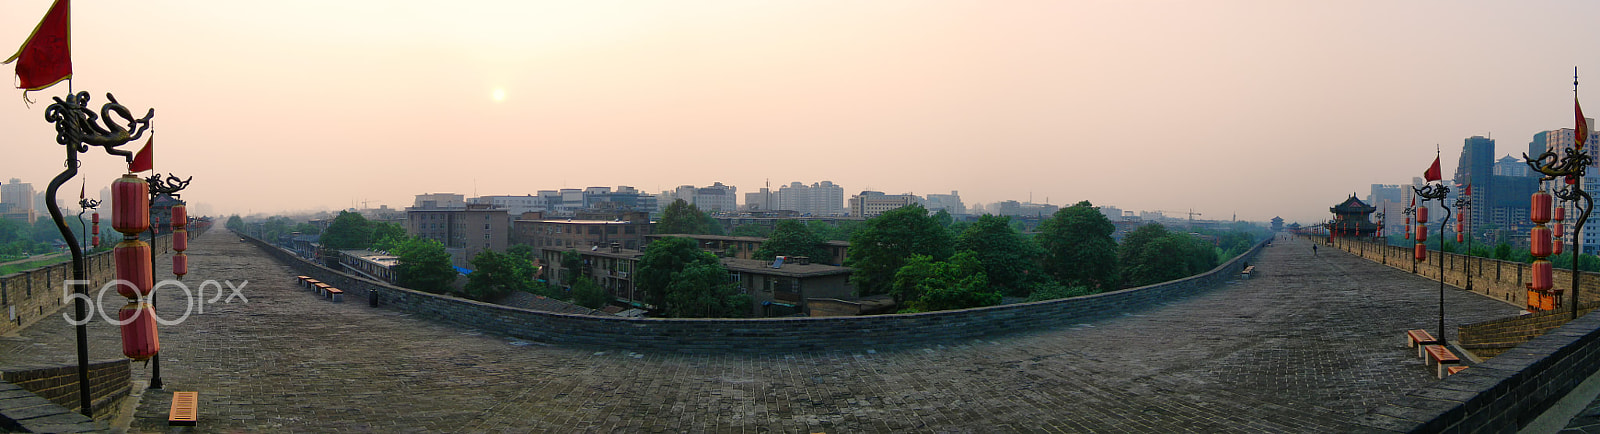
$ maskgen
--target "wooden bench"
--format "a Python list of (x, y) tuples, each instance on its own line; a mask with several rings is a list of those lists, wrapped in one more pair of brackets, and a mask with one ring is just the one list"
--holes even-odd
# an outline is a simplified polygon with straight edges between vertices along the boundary
[(311, 278), (308, 276), (300, 275), (302, 276), (296, 276), (298, 285), (303, 287), (306, 285), (306, 281)]
[(1466, 366), (1456, 365), (1458, 366), (1452, 366), (1446, 369), (1446, 375), (1453, 375), (1465, 370), (1469, 368)]
[(169, 426), (196, 426), (198, 411), (198, 392), (174, 392), (172, 397), (171, 406), (169, 412)]
[(1417, 354), (1419, 358), (1425, 357), (1422, 347), (1428, 345), (1437, 345), (1443, 343), (1430, 335), (1427, 331), (1420, 329), (1406, 331), (1408, 348), (1417, 347)]
[(1428, 357), (1423, 361), (1427, 364), (1433, 364), (1437, 365), (1437, 374), (1438, 378), (1443, 379), (1447, 374), (1447, 367), (1444, 365), (1459, 365), (1460, 359), (1445, 347), (1441, 345), (1427, 345), (1423, 347)]
[(335, 302), (342, 302), (343, 291), (339, 289), (330, 287), (326, 290), (329, 298)]
[(319, 280), (311, 278), (307, 278), (304, 283), (305, 283), (304, 287), (311, 289), (315, 289), (315, 285), (322, 283)]
[(1255, 266), (1251, 265), (1244, 268), (1241, 273), (1241, 277), (1244, 279), (1249, 279), (1253, 273)]
[(318, 282), (313, 285), (318, 295), (321, 296), (327, 297), (327, 289), (332, 286), (325, 283)]

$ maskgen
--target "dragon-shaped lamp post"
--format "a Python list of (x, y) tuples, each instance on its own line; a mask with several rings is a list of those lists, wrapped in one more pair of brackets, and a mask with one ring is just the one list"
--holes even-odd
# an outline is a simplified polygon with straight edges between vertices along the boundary
[[(149, 188), (149, 198), (151, 218), (152, 223), (149, 230), (151, 249), (151, 275), (155, 276), (155, 258), (156, 252), (154, 248), (158, 231), (158, 226), (155, 222), (153, 213), (156, 199), (162, 196), (168, 196), (174, 199), (179, 197), (178, 192), (186, 188), (192, 180), (192, 176), (186, 179), (180, 179), (170, 174), (164, 179), (158, 174), (153, 174), (145, 180)], [(151, 357), (152, 377), (148, 387), (161, 390), (164, 386), (161, 376), (159, 352)], [(153, 308), (156, 304), (155, 297), (151, 297), (150, 302)], [(171, 217), (169, 213), (169, 221)]]
[[(1581, 144), (1588, 137), (1574, 137), (1577, 147), (1564, 149), (1560, 155), (1548, 149), (1537, 157), (1529, 157), (1525, 152), (1524, 161), (1531, 169), (1543, 175), (1540, 181), (1551, 181), (1561, 177), (1564, 181), (1565, 186), (1556, 188), (1554, 194), (1557, 198), (1570, 202), (1578, 214), (1577, 220), (1573, 222), (1572, 239), (1572, 282), (1570, 302), (1572, 320), (1578, 317), (1579, 286), (1581, 274), (1578, 270), (1579, 250), (1582, 229), (1590, 215), (1593, 205), (1593, 197), (1583, 190), (1581, 180), (1585, 175), (1586, 169), (1592, 162), (1592, 158), (1584, 150)], [(1575, 99), (1578, 84), (1576, 69), (1573, 83)]]
[[(1435, 183), (1431, 182), (1419, 187), (1412, 187), (1417, 196), (1423, 198), (1423, 207), (1428, 200), (1438, 200), (1440, 205), (1444, 212), (1444, 216), (1440, 221), (1439, 235), (1441, 247), (1441, 255), (1438, 259), (1440, 272), (1439, 277), (1439, 339), (1445, 339), (1445, 327), (1444, 306), (1445, 284), (1443, 249), (1445, 228), (1451, 215), (1451, 209), (1444, 200), (1449, 192), (1449, 187), (1440, 182)], [(1417, 233), (1419, 234), (1417, 249), (1424, 249), (1422, 233), (1427, 230), (1425, 219), (1419, 216)]]
[[(1465, 195), (1458, 195), (1455, 204), (1458, 213), (1456, 230), (1458, 237), (1458, 243), (1465, 241), (1465, 249), (1462, 256), (1463, 260), (1463, 272), (1465, 276), (1465, 288), (1468, 292), (1472, 290), (1472, 283), (1470, 269), (1471, 242), (1472, 238), (1463, 225), (1463, 220), (1470, 224), (1470, 219), (1465, 218), (1472, 202), (1470, 197)], [(1441, 253), (1443, 242), (1441, 238)]]
[[(97, 208), (101, 202), (94, 200), (85, 198), (81, 198), (79, 202), (79, 207), (80, 211), (77, 216), (80, 226), (80, 230), (87, 228), (83, 219), (83, 214)], [(89, 240), (91, 233), (90, 231), (84, 231), (80, 236), (80, 245), (86, 252), (90, 248)], [(92, 233), (96, 238), (98, 235), (98, 213), (96, 213), (94, 219), (94, 229)]]
[[(53, 103), (45, 108), (45, 121), (52, 123), (57, 133), (56, 142), (66, 148), (65, 170), (52, 179), (46, 190), (46, 207), (63, 239), (71, 239), (71, 234), (57, 201), (58, 189), (76, 175), (80, 164), (77, 154), (89, 151), (90, 146), (102, 147), (108, 154), (120, 156), (131, 162), (134, 154), (117, 148), (141, 137), (148, 128), (154, 113), (153, 108), (142, 118), (136, 118), (108, 92), (108, 101), (97, 114), (88, 108), (90, 97), (88, 92), (79, 92), (63, 98), (55, 97)], [(73, 289), (77, 347), (80, 412), (90, 418), (93, 414), (91, 390), (89, 384), (86, 326), (89, 320), (87, 309), (89, 299), (83, 248), (75, 243), (67, 243), (72, 255), (74, 280), (67, 284)], [(111, 117), (112, 113), (120, 116), (127, 126), (120, 125)]]

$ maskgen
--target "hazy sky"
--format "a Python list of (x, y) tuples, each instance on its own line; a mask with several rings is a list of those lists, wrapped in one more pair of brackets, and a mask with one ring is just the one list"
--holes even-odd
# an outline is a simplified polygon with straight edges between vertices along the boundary
[[(137, 112), (156, 107), (156, 170), (195, 176), (185, 198), (224, 213), (409, 204), (418, 193), (525, 194), (548, 188), (631, 185), (650, 192), (720, 181), (753, 192), (764, 183), (834, 181), (846, 189), (925, 194), (958, 190), (968, 205), (1010, 199), (1067, 204), (1086, 199), (1127, 209), (1196, 210), (1208, 218), (1319, 220), (1351, 191), (1365, 197), (1372, 183), (1404, 183), (1421, 174), (1441, 144), (1446, 175), (1452, 173), (1464, 137), (1493, 134), (1499, 154), (1521, 154), (1535, 132), (1571, 126), (1571, 68), (1592, 71), (1586, 89), (1600, 89), (1600, 2), (964, 1), (311, 1), (234, 2), (77, 0), (73, 6), (74, 89), (92, 92), (97, 107), (108, 90)], [(43, 114), (46, 101), (67, 91), (60, 85), (32, 95), (41, 102), (27, 108), (18, 89), (0, 93), (0, 180), (19, 177), (41, 189), (60, 169), (64, 154)], [(46, 0), (0, 1), (0, 48), (7, 56), (22, 42), (51, 3)], [(91, 192), (110, 183), (125, 165), (94, 149), (84, 160)], [(1590, 91), (1592, 110), (1600, 114), (1600, 92)]]

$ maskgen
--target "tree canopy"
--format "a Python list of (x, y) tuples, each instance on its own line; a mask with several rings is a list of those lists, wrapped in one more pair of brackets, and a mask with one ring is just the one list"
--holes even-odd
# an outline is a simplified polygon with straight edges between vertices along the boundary
[(898, 304), (905, 307), (902, 311), (914, 312), (959, 309), (1000, 304), (1001, 294), (990, 287), (982, 266), (974, 253), (969, 250), (954, 254), (948, 261), (935, 261), (928, 255), (914, 255), (906, 260), (906, 264), (896, 272), (890, 292)]
[(1217, 265), (1216, 249), (1209, 243), (1189, 234), (1171, 232), (1158, 223), (1141, 226), (1126, 236), (1118, 253), (1119, 259), (1123, 264), (1122, 277), (1127, 286), (1136, 287), (1183, 278), (1209, 270)]
[(458, 273), (451, 264), (451, 258), (442, 244), (434, 240), (417, 237), (408, 237), (400, 242), (392, 251), (398, 258), (398, 264), (395, 268), (398, 284), (403, 287), (438, 294), (448, 292)]
[(751, 256), (757, 259), (769, 259), (779, 256), (806, 256), (821, 262), (829, 258), (827, 251), (823, 246), (823, 241), (810, 231), (810, 227), (796, 220), (781, 220), (774, 227), (767, 239)]
[(700, 250), (693, 239), (679, 237), (667, 237), (655, 241), (648, 245), (637, 266), (635, 284), (644, 291), (648, 300), (668, 316), (679, 317), (739, 317), (748, 315), (751, 297), (739, 292), (729, 280), (727, 270), (713, 254)]
[(1083, 286), (1101, 290), (1117, 288), (1118, 266), (1117, 244), (1111, 236), (1116, 227), (1088, 201), (1082, 201), (1070, 207), (1062, 208), (1040, 225), (1037, 240), (1045, 255), (1044, 262), (1044, 271), (1066, 286)]
[(534, 268), (528, 259), (514, 255), (485, 250), (476, 255), (471, 261), (474, 268), (473, 272), (467, 275), (468, 281), (464, 287), (465, 297), (481, 301), (495, 301), (515, 291), (530, 291), (534, 285), (533, 278)]
[(942, 261), (950, 257), (953, 252), (954, 241), (950, 233), (936, 222), (921, 205), (915, 204), (886, 212), (866, 221), (862, 229), (853, 235), (847, 255), (846, 265), (855, 269), (850, 279), (861, 296), (887, 293), (895, 274), (912, 255), (927, 255), (934, 261)]
[(664, 209), (656, 224), (654, 232), (658, 234), (702, 234), (717, 235), (721, 234), (721, 229), (714, 219), (693, 205), (688, 203), (682, 199), (676, 199)]
[(1029, 239), (1025, 238), (1010, 225), (1010, 217), (989, 215), (984, 215), (964, 230), (956, 240), (956, 250), (973, 253), (982, 266), (983, 272), (987, 275), (989, 284), (1006, 295), (1022, 297), (1028, 295), (1029, 289), (1028, 281), (1038, 270), (1037, 261), (1043, 252)]

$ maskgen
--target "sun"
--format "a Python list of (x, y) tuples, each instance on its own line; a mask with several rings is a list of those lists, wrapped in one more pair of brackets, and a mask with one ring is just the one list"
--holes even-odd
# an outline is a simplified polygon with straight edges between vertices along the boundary
[(491, 97), (493, 101), (498, 102), (503, 102), (507, 96), (505, 90), (502, 88), (495, 88), (492, 92)]

